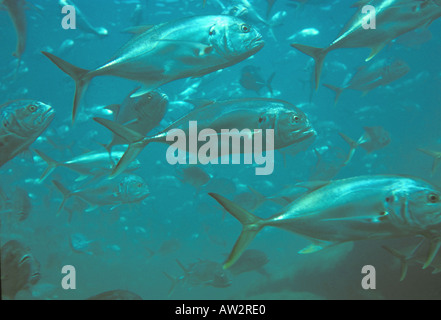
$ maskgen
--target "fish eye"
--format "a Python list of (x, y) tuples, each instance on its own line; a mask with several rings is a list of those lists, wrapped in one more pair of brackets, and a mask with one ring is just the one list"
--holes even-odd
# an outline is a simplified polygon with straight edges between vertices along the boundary
[(258, 122), (259, 120), (259, 124), (260, 124), (266, 121), (266, 117), (264, 116), (260, 116)]
[(151, 100), (153, 97), (154, 96), (150, 93), (148, 93), (146, 97), (147, 97), (148, 100)]
[(431, 203), (436, 203), (440, 201), (440, 199), (439, 195), (431, 193), (431, 194), (428, 195), (428, 201)]
[(32, 112), (32, 113), (36, 111), (37, 110), (37, 106), (30, 104), (32, 105), (30, 105), (27, 107), (28, 111)]
[(300, 122), (301, 118), (299, 116), (295, 115), (292, 116), (292, 121), (293, 123), (297, 123)]
[(242, 24), (241, 27), (241, 31), (244, 33), (249, 33), (251, 29), (248, 25), (244, 24)]
[(140, 182), (137, 186), (138, 188), (142, 188), (143, 186), (142, 182), (141, 184)]

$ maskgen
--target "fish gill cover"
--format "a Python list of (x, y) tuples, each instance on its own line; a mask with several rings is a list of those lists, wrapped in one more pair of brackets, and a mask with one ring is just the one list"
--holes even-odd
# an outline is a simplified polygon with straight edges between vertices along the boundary
[(203, 300), (390, 299), (440, 299), (441, 177), (441, 108), (441, 37), (441, 2), (434, 0), (322, 0), (154, 0), (92, 0), (0, 0), (0, 32), (3, 36), (0, 51), (0, 165), (1, 277), (3, 299), (88, 299)]

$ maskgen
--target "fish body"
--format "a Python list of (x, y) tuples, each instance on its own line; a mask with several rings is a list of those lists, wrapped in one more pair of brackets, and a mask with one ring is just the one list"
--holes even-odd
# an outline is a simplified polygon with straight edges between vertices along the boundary
[[(167, 95), (161, 93), (156, 90), (135, 98), (130, 98), (131, 94), (125, 99), (121, 105), (114, 105), (107, 107), (115, 113), (115, 121), (140, 134), (145, 135), (158, 125), (167, 111), (168, 99)], [(113, 135), (112, 140), (106, 147), (110, 151), (113, 146), (128, 143), (118, 135)]]
[[(411, 31), (428, 24), (441, 17), (441, 7), (437, 4), (430, 0), (422, 2), (394, 0), (375, 0), (361, 2), (357, 11), (342, 30), (337, 38), (326, 48), (317, 48), (295, 43), (290, 45), (313, 58), (316, 64), (315, 69), (315, 79), (316, 89), (318, 89), (321, 74), (325, 57), (331, 51), (343, 48), (360, 48), (364, 47), (371, 48), (371, 53), (365, 61), (368, 61), (375, 57), (386, 45), (396, 38)], [(374, 29), (365, 29), (365, 26), (367, 14), (362, 12), (365, 5), (372, 5), (376, 11), (376, 25)]]
[(72, 197), (77, 197), (90, 205), (90, 208), (85, 211), (91, 211), (102, 206), (118, 206), (120, 205), (140, 202), (149, 196), (149, 190), (147, 185), (141, 177), (133, 175), (124, 175), (116, 180), (109, 180), (105, 179), (98, 184), (84, 187), (74, 191), (70, 191), (63, 186), (60, 182), (54, 180), (52, 181), (56, 187), (63, 195), (63, 200), (57, 213), (59, 213), (67, 200)]
[(245, 89), (255, 91), (258, 95), (263, 88), (267, 88), (273, 96), (273, 90), (271, 86), (271, 83), (275, 75), (275, 72), (270, 76), (268, 80), (264, 80), (262, 76), (260, 75), (259, 70), (260, 68), (252, 66), (247, 66), (242, 69), (241, 77), (239, 81), (240, 83)]
[(159, 142), (173, 145), (174, 141), (167, 141), (167, 133), (174, 129), (182, 130), (189, 137), (190, 122), (197, 121), (198, 130), (213, 129), (219, 136), (224, 129), (251, 130), (262, 129), (264, 135), (266, 129), (274, 129), (274, 149), (279, 149), (300, 142), (316, 135), (306, 114), (298, 108), (288, 102), (280, 100), (259, 98), (252, 98), (213, 102), (206, 102), (173, 123), (162, 132), (152, 137), (145, 137), (116, 123), (106, 119), (98, 118), (93, 119), (113, 132), (123, 137), (130, 142), (129, 147), (126, 153), (117, 165), (111, 176), (115, 176), (124, 171), (127, 166), (142, 150), (148, 144), (152, 142)]
[(243, 253), (239, 259), (230, 269), (231, 273), (235, 276), (247, 272), (256, 271), (263, 274), (268, 275), (263, 268), (269, 261), (268, 256), (262, 251), (254, 249), (248, 249)]
[(14, 25), (15, 30), (17, 35), (17, 44), (16, 49), (12, 56), (16, 57), (19, 60), (17, 70), (18, 70), (24, 52), (26, 47), (27, 33), (27, 26), (25, 10), (26, 0), (4, 0), (0, 3), (5, 6)]
[[(80, 181), (92, 177), (99, 178), (110, 173), (113, 169), (115, 165), (125, 153), (121, 151), (113, 151), (109, 154), (108, 152), (90, 152), (73, 158), (64, 162), (56, 161), (41, 151), (36, 149), (34, 151), (46, 162), (48, 166), (42, 174), (39, 181), (45, 180), (52, 172), (54, 170), (59, 167), (64, 167), (77, 173), (80, 175), (75, 181)], [(127, 169), (127, 172), (131, 172), (139, 168), (140, 164), (138, 160), (134, 160)]]
[(191, 77), (199, 77), (207, 74), (236, 64), (258, 52), (263, 47), (264, 42), (258, 31), (238, 18), (231, 16), (200, 16), (188, 18), (144, 28), (144, 32), (137, 35), (120, 49), (111, 60), (93, 71), (78, 68), (47, 52), (42, 52), (61, 69), (75, 80), (76, 86), (72, 119), (75, 120), (79, 103), (82, 96), (92, 78), (99, 76), (116, 76), (142, 83), (143, 87), (131, 96), (135, 97), (147, 93), (160, 86), (175, 80)]
[(342, 138), (350, 145), (350, 150), (347, 158), (343, 165), (347, 165), (352, 158), (356, 150), (359, 146), (366, 150), (369, 153), (383, 148), (390, 144), (391, 140), (389, 132), (380, 126), (376, 126), (372, 127), (364, 127), (365, 132), (356, 142), (347, 136), (342, 133), (339, 133)]
[(410, 70), (408, 64), (401, 60), (396, 60), (391, 63), (389, 63), (384, 59), (377, 62), (361, 68), (358, 71), (352, 78), (348, 84), (342, 87), (342, 88), (327, 84), (323, 85), (336, 92), (335, 103), (337, 103), (342, 92), (349, 89), (361, 91), (365, 94), (374, 89), (381, 86), (384, 86), (405, 76)]
[(21, 153), (27, 150), (32, 143), (43, 133), (53, 120), (55, 112), (52, 107), (41, 102), (30, 100), (16, 100), (0, 106), (0, 167)]
[(186, 267), (178, 260), (176, 260), (178, 264), (184, 271), (184, 275), (178, 278), (174, 278), (164, 272), (165, 275), (172, 281), (172, 285), (169, 291), (169, 296), (173, 292), (176, 286), (180, 283), (186, 284), (191, 287), (202, 286), (209, 286), (219, 288), (223, 288), (227, 287), (231, 285), (230, 272), (223, 269), (220, 263), (208, 260), (201, 260)]
[(209, 194), (215, 199), (230, 213), (243, 224), (243, 230), (224, 266), (228, 268), (233, 265), (261, 229), (267, 226), (277, 227), (303, 236), (311, 240), (312, 244), (308, 247), (300, 251), (300, 253), (312, 253), (327, 247), (350, 241), (373, 239), (381, 239), (420, 235), (436, 238), (441, 230), (441, 192), (433, 186), (421, 179), (398, 176), (378, 175), (380, 176), (365, 176), (327, 182), (296, 200), (268, 219), (261, 219), (241, 208), (222, 196), (215, 194)]

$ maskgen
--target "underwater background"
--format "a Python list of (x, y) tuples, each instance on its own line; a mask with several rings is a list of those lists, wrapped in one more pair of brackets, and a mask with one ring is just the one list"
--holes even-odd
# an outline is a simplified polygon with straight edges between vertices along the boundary
[[(344, 244), (312, 254), (297, 254), (310, 242), (301, 236), (273, 228), (265, 228), (254, 240), (248, 248), (262, 251), (268, 258), (263, 272), (252, 271), (230, 276), (232, 284), (224, 289), (198, 283), (178, 283), (170, 294), (172, 282), (167, 275), (178, 278), (185, 274), (176, 259), (186, 266), (205, 260), (223, 263), (241, 231), (241, 225), (207, 194), (214, 191), (247, 207), (256, 206), (255, 215), (265, 218), (280, 210), (280, 205), (270, 201), (262, 202), (261, 195), (274, 195), (284, 187), (303, 181), (338, 179), (371, 174), (403, 174), (423, 178), (438, 186), (441, 181), (441, 169), (431, 174), (433, 159), (417, 149), (441, 150), (441, 37), (441, 23), (436, 21), (426, 29), (388, 44), (372, 61), (383, 59), (402, 59), (411, 68), (406, 75), (365, 95), (360, 91), (346, 90), (334, 104), (335, 93), (321, 85), (315, 93), (312, 75), (314, 68), (311, 58), (289, 46), (294, 42), (323, 47), (332, 41), (355, 12), (351, 0), (298, 2), (285, 0), (276, 1), (267, 18), (268, 1), (254, 0), (251, 7), (265, 20), (285, 11), (283, 19), (271, 26), (250, 15), (242, 17), (260, 31), (265, 41), (265, 48), (247, 60), (200, 78), (176, 80), (159, 88), (169, 99), (168, 110), (156, 132), (189, 111), (193, 106), (183, 101), (203, 99), (221, 100), (257, 97), (271, 97), (291, 102), (306, 113), (318, 133), (315, 142), (301, 150), (275, 151), (275, 170), (270, 176), (256, 176), (253, 165), (213, 165), (199, 166), (209, 177), (191, 171), (182, 179), (183, 166), (168, 164), (165, 157), (167, 145), (151, 144), (137, 157), (142, 166), (134, 172), (145, 180), (149, 187), (150, 195), (140, 203), (123, 205), (116, 208), (103, 207), (88, 213), (73, 197), (67, 201), (63, 210), (56, 215), (63, 197), (50, 180), (60, 181), (70, 190), (77, 188), (77, 173), (59, 167), (43, 182), (38, 181), (47, 164), (34, 153), (17, 157), (0, 168), (0, 187), (10, 199), (16, 187), (24, 188), (31, 200), (32, 209), (26, 221), (16, 221), (5, 214), (1, 216), (1, 246), (14, 238), (25, 244), (39, 263), (41, 277), (37, 283), (18, 292), (15, 299), (84, 299), (106, 291), (118, 289), (131, 291), (146, 299), (441, 299), (441, 274), (432, 274), (433, 268), (422, 269), (420, 265), (410, 265), (405, 279), (400, 282), (400, 262), (381, 246), (395, 247), (417, 243), (416, 239), (366, 240)], [(136, 24), (153, 25), (189, 16), (219, 14), (233, 4), (228, 1), (194, 0), (172, 1), (157, 0), (147, 1), (75, 0), (76, 4), (93, 26), (107, 28), (108, 36), (100, 37), (80, 29), (66, 30), (61, 27), (61, 7), (54, 1), (35, 0), (27, 11), (27, 44), (17, 76), (17, 59), (11, 56), (16, 44), (16, 32), (6, 12), (0, 11), (0, 102), (18, 99), (36, 99), (51, 105), (57, 113), (50, 126), (31, 146), (60, 161), (92, 151), (106, 151), (102, 146), (111, 140), (110, 132), (93, 121), (93, 117), (112, 117), (105, 106), (121, 103), (136, 86), (136, 82), (114, 77), (101, 77), (92, 81), (86, 93), (75, 126), (70, 125), (74, 82), (51, 63), (40, 51), (48, 51), (81, 68), (91, 69), (99, 66), (131, 38), (121, 31), (134, 25), (133, 14), (137, 5), (142, 5), (142, 13)], [(332, 51), (326, 59), (321, 82), (340, 86), (364, 64), (369, 51), (366, 47)], [(364, 133), (363, 127), (381, 126), (390, 133), (390, 144), (371, 153), (359, 148), (346, 166), (341, 166), (350, 148), (338, 132), (357, 140)], [(266, 81), (274, 74), (271, 84), (273, 96), (266, 85), (257, 92), (246, 88), (240, 83), (244, 66), (250, 66)], [(63, 265), (73, 265), (76, 270), (76, 290), (64, 290), (61, 286)], [(376, 268), (376, 290), (363, 290), (361, 268), (370, 264)], [(75, 246), (71, 239), (88, 239), (86, 247)], [(262, 194), (252, 193), (248, 186)]]

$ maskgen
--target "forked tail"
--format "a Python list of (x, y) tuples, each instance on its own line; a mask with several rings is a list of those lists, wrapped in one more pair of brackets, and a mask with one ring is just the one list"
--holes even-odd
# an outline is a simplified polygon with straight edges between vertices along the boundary
[(309, 46), (304, 45), (300, 44), (291, 44), (291, 46), (305, 54), (313, 58), (315, 62), (315, 85), (316, 85), (315, 89), (318, 90), (319, 84), (324, 62), (324, 60), (328, 52), (326, 49)]
[(111, 131), (115, 134), (125, 139), (129, 145), (128, 149), (115, 167), (113, 171), (110, 176), (110, 178), (113, 178), (125, 171), (132, 161), (136, 159), (139, 154), (146, 146), (150, 141), (150, 140), (139, 133), (128, 128), (116, 122), (107, 119), (101, 118), (94, 118), (94, 120), (105, 127)]
[(224, 264), (223, 268), (226, 269), (230, 268), (240, 257), (245, 250), (259, 232), (265, 225), (265, 220), (258, 217), (247, 211), (231, 201), (217, 194), (213, 193), (209, 193), (209, 195), (222, 205), (225, 210), (226, 210), (241, 223), (243, 227), (242, 231), (233, 248), (230, 254)]
[(79, 68), (73, 65), (50, 53), (46, 52), (41, 52), (48, 58), (64, 72), (70, 76), (74, 80), (76, 85), (73, 105), (72, 118), (72, 124), (74, 123), (78, 112), (78, 108), (80, 104), (82, 98), (93, 76), (91, 76), (89, 70)]

